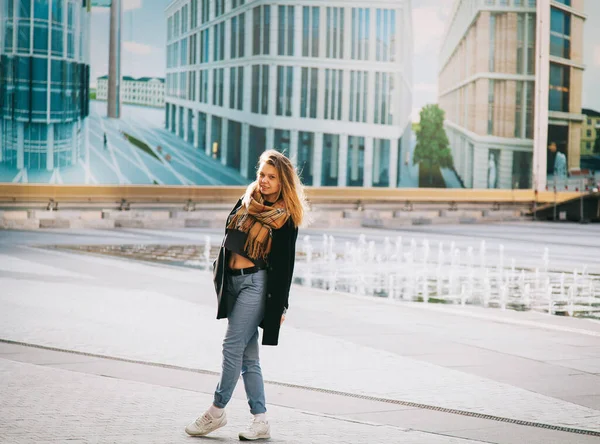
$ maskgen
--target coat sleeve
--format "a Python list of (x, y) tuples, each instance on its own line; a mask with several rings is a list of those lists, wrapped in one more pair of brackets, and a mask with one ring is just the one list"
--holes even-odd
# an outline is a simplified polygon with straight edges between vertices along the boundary
[(298, 229), (291, 224), (290, 228), (289, 244), (287, 250), (288, 255), (286, 263), (288, 268), (287, 273), (287, 284), (284, 301), (284, 307), (286, 311), (289, 307), (289, 292), (293, 278), (293, 274), (295, 262), (296, 250), (296, 244), (298, 233)]

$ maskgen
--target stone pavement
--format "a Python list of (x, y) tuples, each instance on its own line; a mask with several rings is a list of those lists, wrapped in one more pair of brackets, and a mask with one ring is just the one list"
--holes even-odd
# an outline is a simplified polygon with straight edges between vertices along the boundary
[[(600, 443), (600, 437), (565, 431), (569, 428), (600, 432), (600, 322), (487, 309), (399, 303), (293, 287), (288, 318), (282, 330), (281, 346), (261, 348), (270, 412), (278, 440), (289, 442), (401, 442), (429, 443), (460, 442), (528, 443)], [(0, 415), (0, 436), (12, 436), (8, 442), (36, 442), (22, 425), (30, 425), (35, 431), (58, 430), (43, 440), (86, 442), (175, 442), (185, 438), (181, 428), (208, 405), (220, 365), (220, 347), (226, 323), (214, 319), (214, 298), (209, 275), (194, 270), (32, 248), (31, 244), (51, 243), (54, 235), (38, 233), (15, 242), (0, 242), (0, 330), (0, 381)], [(155, 241), (157, 236), (135, 230), (77, 233), (82, 239), (97, 236), (104, 242)], [(243, 391), (239, 386), (230, 409), (232, 427), (223, 431), (222, 440), (233, 439), (247, 417)], [(6, 343), (12, 341), (84, 353), (66, 353)], [(542, 424), (565, 430), (543, 429)], [(187, 232), (191, 238), (201, 232)]]

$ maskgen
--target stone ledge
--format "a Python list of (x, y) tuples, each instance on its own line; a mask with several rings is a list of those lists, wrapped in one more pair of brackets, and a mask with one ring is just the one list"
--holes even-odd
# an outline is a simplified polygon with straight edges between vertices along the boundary
[(56, 218), (50, 219), (39, 219), (39, 229), (64, 229), (71, 228), (71, 224), (68, 219)]

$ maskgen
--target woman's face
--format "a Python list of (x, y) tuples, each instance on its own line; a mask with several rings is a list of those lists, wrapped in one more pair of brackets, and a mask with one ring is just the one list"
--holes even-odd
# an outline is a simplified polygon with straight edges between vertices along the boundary
[(266, 201), (273, 202), (278, 198), (281, 187), (280, 177), (275, 167), (266, 163), (261, 163), (258, 173), (258, 181), (261, 193)]

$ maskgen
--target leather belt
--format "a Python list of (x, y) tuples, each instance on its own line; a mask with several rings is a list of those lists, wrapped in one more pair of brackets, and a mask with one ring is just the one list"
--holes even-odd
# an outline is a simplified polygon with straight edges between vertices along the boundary
[(228, 273), (233, 276), (247, 275), (255, 273), (261, 270), (267, 269), (264, 267), (253, 266), (253, 267), (244, 268), (240, 269), (234, 269), (228, 268)]

